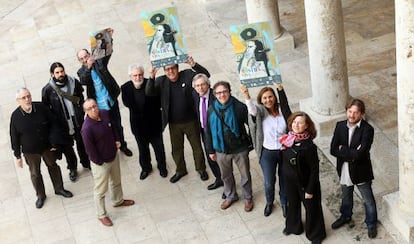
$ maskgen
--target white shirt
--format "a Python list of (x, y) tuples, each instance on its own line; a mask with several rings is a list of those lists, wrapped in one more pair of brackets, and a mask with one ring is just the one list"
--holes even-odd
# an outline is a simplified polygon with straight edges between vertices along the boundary
[(207, 93), (202, 96), (199, 97), (199, 120), (202, 128), (204, 129), (203, 125), (202, 110), (203, 100), (204, 96), (206, 98), (205, 103), (206, 101), (206, 111), (208, 110), (209, 98), (210, 89), (208, 89)]
[[(348, 162), (344, 162), (342, 166), (341, 171), (340, 184), (343, 185), (350, 186), (354, 185), (351, 179), (349, 171), (349, 164)], [(358, 127), (360, 127), (361, 121), (361, 119), (357, 124), (353, 125), (351, 125), (348, 123), (347, 122), (348, 132), (348, 146), (350, 146), (351, 140), (355, 130)]]

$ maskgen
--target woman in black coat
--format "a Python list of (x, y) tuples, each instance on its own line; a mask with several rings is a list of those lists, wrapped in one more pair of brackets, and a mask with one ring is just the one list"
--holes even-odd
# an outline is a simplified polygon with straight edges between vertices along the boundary
[(289, 131), (287, 135), (283, 136), (280, 140), (283, 146), (282, 154), (283, 162), (283, 172), (285, 176), (288, 205), (288, 209), (286, 219), (286, 226), (283, 232), (286, 235), (293, 234), (300, 235), (303, 231), (303, 227), (301, 215), (301, 201), (305, 208), (306, 216), (305, 229), (307, 238), (314, 243), (320, 243), (326, 236), (324, 221), (321, 203), (321, 189), (319, 179), (319, 161), (317, 153), (317, 148), (313, 141), (317, 133), (313, 122), (307, 114), (303, 112), (295, 112), (288, 118), (288, 127)]

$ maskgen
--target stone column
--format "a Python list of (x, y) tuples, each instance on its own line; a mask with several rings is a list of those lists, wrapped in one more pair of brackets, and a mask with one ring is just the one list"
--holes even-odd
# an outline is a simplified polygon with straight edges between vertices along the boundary
[(283, 34), (283, 30), (280, 24), (278, 4), (278, 0), (246, 0), (246, 6), (248, 21), (250, 23), (269, 21), (269, 22), (274, 33), (274, 39), (278, 38)]
[(414, 243), (414, 156), (412, 153), (414, 146), (414, 139), (412, 135), (414, 132), (414, 88), (412, 84), (414, 75), (414, 14), (414, 2), (411, 0), (395, 0), (396, 59), (397, 81), (398, 133), (399, 179), (399, 191), (384, 196), (384, 210), (388, 219), (392, 224), (400, 233), (408, 243)]
[(414, 132), (414, 88), (413, 84), (414, 74), (414, 59), (413, 55), (414, 41), (414, 2), (407, 0), (395, 0), (396, 22), (396, 46), (397, 80), (398, 113), (399, 163), (399, 184), (400, 198), (399, 202), (400, 208), (404, 211), (414, 214), (414, 156), (412, 153), (414, 146), (414, 137), (412, 136)]
[(312, 94), (311, 109), (319, 115), (328, 116), (339, 114), (344, 112), (345, 105), (349, 97), (346, 53), (343, 22), (341, 0), (305, 0), (305, 11), (308, 42), (310, 70), (311, 78)]
[(294, 43), (293, 36), (289, 33), (281, 26), (279, 16), (278, 0), (245, 0), (248, 20), (248, 23), (265, 22), (269, 22), (274, 34), (275, 45), (275, 49), (279, 52), (288, 51), (294, 49)]

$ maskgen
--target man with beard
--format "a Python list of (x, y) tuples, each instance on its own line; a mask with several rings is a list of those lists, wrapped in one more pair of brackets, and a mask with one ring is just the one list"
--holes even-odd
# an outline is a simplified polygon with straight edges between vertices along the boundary
[(80, 132), (82, 126), (84, 115), (82, 105), (84, 100), (82, 87), (78, 80), (70, 76), (66, 75), (64, 67), (61, 63), (56, 62), (51, 65), (50, 69), (51, 77), (48, 83), (42, 90), (42, 102), (49, 107), (57, 120), (57, 124), (61, 129), (61, 135), (57, 144), (59, 150), (65, 155), (67, 162), (67, 168), (70, 170), (69, 177), (72, 182), (76, 181), (77, 177), (77, 159), (73, 147), (73, 139), (75, 139), (78, 153), (82, 167), (90, 169), (90, 162), (86, 153)]
[(144, 180), (149, 175), (152, 170), (151, 158), (150, 153), (149, 144), (152, 144), (157, 162), (157, 167), (161, 176), (162, 177), (166, 177), (168, 173), (166, 167), (166, 159), (162, 133), (160, 96), (145, 96), (145, 87), (148, 79), (144, 78), (144, 70), (142, 66), (137, 64), (131, 64), (128, 68), (128, 74), (131, 79), (121, 86), (122, 94), (122, 100), (124, 104), (130, 110), (130, 123), (132, 132), (134, 135), (138, 145), (139, 153), (139, 162), (142, 169), (139, 179)]

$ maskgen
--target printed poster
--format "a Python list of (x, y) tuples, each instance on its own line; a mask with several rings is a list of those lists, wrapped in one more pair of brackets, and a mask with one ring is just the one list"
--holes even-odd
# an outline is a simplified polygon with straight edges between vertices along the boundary
[(231, 38), (236, 58), (240, 82), (248, 87), (264, 86), (282, 82), (279, 64), (279, 59), (274, 49), (271, 26), (266, 22), (262, 22), (258, 23), (236, 26), (230, 26)]
[(106, 56), (111, 55), (113, 51), (112, 44), (112, 31), (114, 31), (110, 28), (106, 28), (106, 29), (94, 32), (89, 32), (89, 37), (91, 45), (91, 53), (93, 57), (97, 60)]
[(176, 6), (155, 11), (147, 12), (142, 12), (140, 15), (142, 25), (144, 29), (144, 32), (147, 43), (151, 64), (155, 68), (162, 67), (167, 65), (183, 63), (187, 61), (187, 54), (184, 43), (184, 40), (179, 22)]

